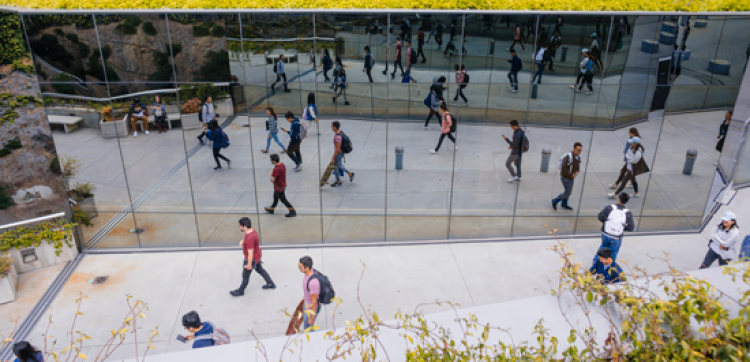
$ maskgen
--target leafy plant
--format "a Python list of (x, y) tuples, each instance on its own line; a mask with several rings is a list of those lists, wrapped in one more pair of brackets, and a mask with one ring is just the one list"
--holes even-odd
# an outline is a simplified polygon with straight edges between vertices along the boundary
[(145, 22), (142, 27), (142, 29), (144, 32), (146, 34), (150, 36), (154, 36), (158, 34), (158, 32), (156, 28), (154, 26), (152, 22)]
[(12, 139), (11, 139), (6, 142), (5, 141), (4, 148), (6, 148), (12, 150), (18, 149), (22, 148), (22, 143), (20, 139), (20, 137), (16, 137)]
[[(9, 189), (10, 188), (4, 185), (0, 185), (0, 210), (4, 210), (10, 207), (15, 205), (15, 201), (13, 200), (11, 196), (8, 195)], [(0, 150), (1, 153), (4, 150)]]
[(0, 257), (0, 279), (2, 279), (6, 277), (10, 274), (14, 261), (15, 260), (8, 255), (3, 255), (1, 256)]
[(23, 59), (18, 59), (13, 61), (12, 65), (12, 69), (14, 70), (23, 72), (30, 75), (34, 75), (34, 67), (32, 62), (26, 58), (21, 58)]
[(75, 86), (71, 83), (75, 81), (71, 76), (66, 73), (60, 73), (60, 74), (53, 76), (51, 80), (51, 85), (56, 92), (62, 94), (75, 94)]
[(13, 64), (13, 62), (21, 59), (28, 55), (22, 29), (20, 17), (18, 14), (10, 12), (0, 12), (0, 39), (3, 39), (0, 42), (0, 64)]
[(112, 106), (106, 106), (104, 107), (103, 107), (101, 112), (103, 120), (106, 122), (110, 122), (114, 120), (113, 110)]
[(212, 80), (227, 81), (231, 80), (231, 76), (229, 64), (229, 56), (227, 51), (222, 49), (216, 52), (211, 50), (207, 53), (205, 62), (198, 71), (200, 79), (208, 81)]
[(75, 44), (77, 44), (79, 43), (79, 39), (76, 33), (69, 33), (64, 36), (70, 41)]
[(57, 37), (51, 34), (43, 34), (39, 39), (31, 40), (30, 43), (32, 49), (37, 56), (40, 56), (46, 60), (61, 63), (64, 67), (69, 68), (74, 58), (59, 41)]
[(62, 221), (56, 222), (45, 222), (35, 225), (27, 227), (19, 227), (10, 230), (0, 235), (0, 251), (6, 251), (11, 248), (22, 249), (20, 248), (38, 247), (42, 242), (46, 242), (52, 246), (55, 250), (56, 255), (61, 255), (63, 246), (74, 247), (72, 240), (73, 228), (77, 225), (74, 223), (66, 223)]
[(197, 113), (200, 109), (201, 104), (201, 100), (196, 97), (191, 99), (186, 102), (181, 106), (181, 110), (183, 114)]
[(117, 25), (115, 29), (120, 36), (125, 35), (133, 35), (137, 34), (138, 27), (142, 22), (139, 16), (133, 14), (129, 14), (124, 16), (123, 22)]
[(73, 188), (73, 189), (78, 195), (82, 199), (88, 198), (92, 196), (93, 196), (93, 192), (96, 190), (96, 186), (88, 182), (84, 183), (76, 183)]
[(65, 34), (63, 30), (59, 28), (54, 29), (54, 31), (55, 34), (60, 36), (63, 37), (65, 36)]
[(90, 47), (86, 43), (82, 42), (78, 42), (80, 43), (77, 43), (79, 47), (79, 55), (81, 58), (85, 58), (89, 56), (90, 51)]
[(200, 24), (196, 25), (193, 25), (193, 33), (194, 37), (198, 38), (199, 37), (206, 37), (210, 35), (210, 30), (207, 26)]
[(225, 31), (224, 27), (220, 26), (214, 26), (211, 30), (211, 36), (214, 37), (220, 38), (225, 36)]
[(60, 159), (60, 165), (61, 173), (64, 179), (68, 181), (74, 177), (79, 171), (81, 166), (80, 159), (74, 156), (61, 156)]
[(179, 89), (180, 99), (189, 99), (198, 98), (200, 101), (209, 96), (212, 97), (215, 102), (224, 97), (228, 94), (217, 87), (210, 83), (196, 83), (194, 84), (187, 84), (180, 87)]
[(94, 224), (91, 223), (89, 215), (84, 211), (77, 205), (71, 207), (73, 215), (73, 219), (77, 224), (84, 225), (88, 227), (90, 227)]

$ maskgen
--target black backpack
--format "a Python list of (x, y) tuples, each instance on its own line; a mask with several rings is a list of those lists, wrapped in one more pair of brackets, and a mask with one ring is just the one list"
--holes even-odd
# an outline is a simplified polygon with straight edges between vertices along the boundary
[(468, 84), (470, 80), (470, 77), (468, 73), (464, 73), (464, 78), (463, 82), (464, 86)]
[(278, 63), (277, 61), (275, 64), (274, 62), (273, 72), (276, 73), (277, 73), (277, 69)]
[(308, 291), (309, 293), (309, 285), (310, 281), (314, 278), (319, 280), (320, 285), (320, 293), (318, 297), (319, 302), (326, 305), (331, 303), (335, 296), (335, 292), (330, 281), (328, 277), (313, 268), (313, 273), (308, 280), (307, 285)]
[(452, 124), (451, 125), (450, 131), (451, 133), (455, 133), (457, 130), (457, 118), (452, 114), (450, 114)]
[(551, 61), (552, 58), (549, 49), (545, 49), (545, 51), (543, 55), (543, 63), (547, 63)]
[(198, 113), (198, 118), (201, 123), (205, 123), (203, 119), (203, 115), (202, 115), (205, 104), (201, 104), (201, 106)]
[(341, 151), (345, 154), (348, 154), (352, 152), (353, 148), (353, 147), (352, 143), (349, 137), (342, 131), (340, 131), (340, 134), (342, 138), (341, 149), (340, 147)]
[(411, 64), (415, 64), (418, 62), (418, 58), (417, 53), (414, 49), (410, 48), (410, 62)]

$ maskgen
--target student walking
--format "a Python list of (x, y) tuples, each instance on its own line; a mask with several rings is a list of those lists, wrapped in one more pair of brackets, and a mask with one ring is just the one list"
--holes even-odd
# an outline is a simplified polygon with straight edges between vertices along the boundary
[(609, 185), (610, 189), (617, 189), (614, 193), (610, 193), (608, 196), (613, 199), (622, 192), (628, 180), (632, 183), (634, 190), (632, 197), (636, 198), (640, 197), (638, 191), (638, 185), (636, 180), (636, 176), (649, 171), (648, 167), (643, 156), (645, 150), (641, 144), (641, 141), (639, 137), (632, 137), (628, 142), (632, 145), (625, 155), (625, 164), (620, 171), (620, 175), (615, 183)]
[(336, 58), (337, 65), (337, 69), (339, 69), (339, 75), (338, 82), (336, 86), (338, 89), (338, 93), (333, 96), (333, 103), (335, 104), (338, 97), (343, 95), (345, 101), (344, 105), (350, 105), (346, 97), (346, 90), (348, 87), (346, 72), (343, 66), (341, 58), (338, 55)]
[(727, 265), (737, 254), (737, 243), (739, 239), (739, 228), (736, 222), (736, 217), (733, 212), (728, 211), (723, 214), (720, 223), (712, 228), (711, 234), (711, 238), (708, 245), (709, 248), (699, 269), (704, 269), (710, 267), (717, 259), (720, 266)]
[(581, 82), (582, 82), (586, 74), (587, 70), (590, 66), (590, 60), (588, 54), (588, 49), (584, 48), (582, 51), (582, 60), (579, 66), (579, 72), (577, 76), (575, 84), (570, 86), (571, 89), (576, 90)]
[(549, 52), (549, 65), (548, 69), (551, 71), (555, 71), (554, 66), (555, 59), (557, 50), (562, 44), (561, 35), (559, 31), (555, 31), (552, 36), (548, 47), (547, 52)]
[(354, 180), (355, 173), (350, 171), (343, 166), (345, 154), (351, 152), (352, 148), (350, 139), (344, 132), (340, 130), (341, 125), (339, 121), (333, 121), (331, 127), (334, 133), (333, 141), (334, 145), (334, 152), (330, 164), (335, 166), (336, 170), (334, 171), (336, 182), (330, 185), (333, 187), (338, 187), (342, 185), (340, 178), (340, 174), (347, 174), (351, 183)]
[(203, 144), (203, 139), (209, 127), (210, 122), (216, 119), (216, 116), (214, 111), (214, 107), (211, 96), (206, 96), (200, 110), (199, 117), (203, 124), (204, 131), (197, 137), (200, 143)]
[(268, 119), (266, 125), (267, 131), (268, 131), (266, 148), (261, 150), (262, 153), (267, 153), (270, 147), (271, 139), (273, 139), (282, 149), (281, 153), (285, 153), (286, 150), (283, 144), (279, 141), (278, 136), (278, 131), (277, 116), (272, 106), (265, 109), (268, 116)]
[(593, 78), (596, 73), (598, 73), (598, 69), (596, 63), (595, 57), (591, 54), (587, 53), (588, 57), (584, 58), (586, 65), (582, 69), (583, 73), (581, 82), (575, 92), (579, 94), (585, 84), (587, 87), (586, 95), (593, 95)]
[(731, 120), (733, 115), (733, 111), (728, 111), (725, 113), (725, 117), (719, 128), (719, 134), (717, 137), (718, 141), (716, 145), (715, 149), (721, 153), (723, 150), (725, 140), (728, 130), (729, 125), (731, 124)]
[(167, 116), (165, 103), (161, 99), (160, 95), (156, 95), (153, 106), (153, 112), (155, 123), (158, 129), (158, 133), (167, 132), (167, 126), (166, 122)]
[(289, 212), (284, 217), (295, 217), (296, 213), (295, 209), (287, 199), (285, 194), (286, 184), (286, 167), (280, 160), (279, 156), (273, 153), (270, 157), (271, 162), (274, 166), (270, 176), (270, 181), (273, 185), (274, 189), (273, 200), (272, 206), (264, 207), (265, 211), (270, 214), (274, 214), (276, 206), (277, 206), (279, 201), (286, 206)]
[(217, 165), (214, 170), (222, 169), (219, 159), (220, 158), (227, 162), (227, 167), (231, 169), (231, 160), (220, 154), (221, 149), (229, 147), (229, 142), (228, 137), (221, 128), (216, 120), (213, 120), (209, 123), (209, 127), (206, 133), (207, 138), (212, 141), (212, 146), (213, 156), (215, 161)]
[(284, 64), (285, 56), (280, 54), (280, 57), (274, 68), (274, 72), (275, 72), (277, 76), (275, 82), (271, 85), (272, 93), (275, 93), (275, 86), (283, 77), (284, 92), (291, 92), (288, 88), (288, 83), (287, 78), (285, 72), (285, 62)]
[(418, 48), (417, 57), (421, 56), (422, 58), (422, 63), (426, 63), (426, 59), (425, 55), (423, 51), (423, 48), (425, 41), (424, 37), (425, 35), (423, 30), (420, 30), (418, 34)]
[[(514, 132), (511, 140), (503, 134), (503, 137), (508, 144), (511, 152), (506, 161), (505, 165), (512, 177), (507, 181), (510, 183), (521, 180), (521, 163), (525, 140), (525, 132), (520, 129), (519, 124), (517, 120), (510, 121), (510, 126)], [(516, 171), (513, 170), (512, 166), (514, 163), (516, 167)]]
[(437, 28), (435, 38), (436, 43), (437, 41), (438, 46), (437, 50), (441, 50), (442, 44), (442, 40), (445, 28), (445, 25), (441, 23), (438, 21), (436, 21), (436, 26)]
[(296, 164), (295, 172), (300, 172), (303, 168), (302, 158), (300, 148), (303, 137), (302, 132), (302, 126), (299, 119), (290, 111), (286, 111), (285, 116), (286, 120), (291, 123), (290, 130), (286, 130), (282, 126), (281, 130), (290, 136), (290, 140), (287, 149), (287, 156)]
[(590, 46), (591, 52), (590, 50), (591, 59), (598, 65), (598, 69), (601, 70), (604, 68), (601, 60), (601, 56), (603, 48), (602, 44), (602, 40), (597, 31), (591, 34), (592, 42)]
[(386, 46), (385, 49), (385, 61), (384, 59), (385, 68), (382, 72), (383, 75), (387, 75), (388, 74), (388, 70), (389, 52), (389, 46)]
[(458, 53), (458, 51), (454, 44), (454, 41), (457, 34), (457, 24), (454, 22), (452, 22), (449, 36), (449, 40), (447, 44), (443, 53), (445, 55), (447, 55), (450, 51), (451, 55), (454, 52)]
[(508, 59), (506, 58), (507, 62), (511, 63), (511, 67), (509, 71), (507, 76), (509, 80), (510, 84), (510, 92), (514, 93), (518, 93), (518, 73), (522, 68), (522, 62), (519, 57), (518, 57), (514, 48), (511, 48), (510, 51), (512, 58)]
[(465, 104), (468, 104), (468, 100), (463, 93), (463, 89), (465, 88), (467, 84), (465, 81), (467, 77), (465, 69), (465, 65), (461, 65), (461, 67), (457, 64), (454, 65), (455, 72), (455, 76), (457, 88), (456, 96), (453, 98), (454, 102), (457, 102), (459, 96), (464, 100)]
[(440, 110), (442, 122), (441, 123), (441, 134), (437, 145), (435, 149), (431, 149), (430, 153), (434, 154), (438, 152), (443, 142), (444, 138), (448, 137), (454, 144), (454, 150), (457, 151), (456, 141), (455, 137), (450, 133), (456, 130), (453, 117), (449, 112), (447, 107), (444, 103), (440, 105)]
[[(640, 139), (641, 136), (640, 136), (639, 132), (636, 127), (631, 127), (628, 132), (628, 138), (625, 145), (623, 152), (623, 162), (627, 162), (627, 153), (631, 148), (632, 142), (631, 144), (631, 139), (635, 138), (636, 137)], [(630, 185), (626, 185), (626, 187), (633, 188), (634, 188), (634, 185), (632, 179)], [(619, 182), (618, 182), (614, 184), (614, 189), (618, 188)]]
[(330, 79), (327, 73), (333, 66), (333, 62), (331, 59), (330, 54), (328, 49), (324, 49), (324, 55), (322, 59), (323, 73), (326, 82), (330, 81)]
[(43, 353), (26, 341), (19, 341), (13, 345), (13, 352), (16, 358), (14, 362), (44, 362)]
[(521, 45), (523, 51), (524, 50), (525, 52), (525, 47), (523, 39), (523, 33), (522, 28), (520, 24), (516, 24), (516, 26), (513, 35), (514, 40), (509, 49), (514, 49), (514, 48), (517, 43)]
[(544, 42), (538, 52), (535, 58), (537, 67), (538, 69), (533, 76), (532, 83), (536, 80), (537, 76), (539, 77), (538, 85), (542, 83), (541, 82), (545, 66), (545, 61), (547, 56), (546, 51), (547, 44), (548, 43)]
[[(315, 103), (315, 93), (309, 92), (307, 100), (307, 105), (303, 111), (302, 118), (306, 123), (305, 128), (308, 130), (312, 128), (314, 123), (318, 123), (318, 111), (317, 107)], [(320, 134), (318, 130), (317, 134)]]
[(211, 337), (214, 333), (214, 325), (207, 321), (205, 323), (201, 321), (200, 317), (196, 311), (191, 311), (182, 316), (182, 326), (192, 334), (182, 337), (184, 342), (194, 340), (192, 347), (193, 349), (214, 346), (214, 341)]
[(418, 59), (417, 53), (414, 51), (411, 45), (411, 41), (410, 40), (406, 40), (407, 49), (406, 53), (407, 63), (407, 71), (410, 71), (413, 65), (417, 63)]
[(136, 126), (136, 121), (143, 121), (144, 133), (148, 135), (149, 134), (149, 130), (148, 113), (145, 105), (141, 102), (139, 98), (135, 98), (130, 107), (128, 112), (132, 128), (134, 132), (132, 137), (138, 137), (138, 132)]
[[(600, 211), (598, 215), (598, 220), (602, 222), (601, 235), (602, 242), (600, 249), (606, 247), (612, 251), (612, 259), (616, 260), (621, 244), (624, 232), (626, 231), (630, 232), (634, 230), (634, 224), (632, 212), (624, 207), (631, 198), (625, 193), (618, 194), (618, 203), (615, 205), (609, 205)], [(594, 259), (595, 264), (599, 259), (598, 254)]]
[(262, 286), (262, 289), (275, 289), (276, 287), (266, 270), (263, 268), (261, 259), (262, 255), (262, 251), (259, 244), (259, 237), (257, 231), (251, 227), (251, 220), (246, 217), (242, 217), (239, 221), (240, 230), (244, 233), (243, 239), (238, 243), (242, 247), (244, 256), (243, 265), (242, 282), (239, 288), (229, 292), (233, 296), (242, 296), (248, 284), (252, 270), (256, 270), (263, 278), (266, 284)]
[(394, 66), (393, 72), (391, 75), (391, 79), (395, 78), (396, 69), (400, 67), (401, 73), (402, 78), (404, 74), (404, 70), (401, 62), (402, 54), (402, 46), (401, 41), (400, 39), (396, 39), (396, 47), (393, 66)]
[(370, 83), (374, 83), (371, 75), (372, 68), (374, 67), (374, 59), (370, 51), (370, 49), (369, 45), (365, 45), (364, 49), (365, 51), (363, 70), (361, 71), (366, 72)]
[(683, 43), (682, 49), (679, 49), (677, 44), (674, 44), (674, 50), (672, 55), (671, 70), (672, 71), (671, 78), (671, 82), (674, 83), (681, 73), (681, 66), (685, 49), (685, 45)]
[(622, 268), (615, 262), (610, 249), (606, 247), (602, 247), (597, 252), (598, 260), (594, 262), (594, 263), (590, 270), (594, 277), (601, 279), (603, 284), (613, 284), (625, 280), (623, 273)]
[(445, 89), (443, 85), (447, 79), (443, 76), (441, 76), (436, 80), (434, 81), (430, 88), (430, 93), (425, 100), (425, 104), (430, 110), (429, 114), (425, 121), (424, 128), (425, 130), (429, 130), (429, 122), (433, 116), (439, 116), (439, 106), (444, 103), (443, 94)]
[(559, 194), (556, 198), (552, 199), (552, 206), (554, 210), (557, 210), (557, 204), (562, 202), (561, 207), (566, 210), (572, 210), (572, 207), (568, 206), (568, 200), (572, 192), (574, 184), (574, 179), (579, 175), (582, 149), (582, 144), (579, 142), (575, 142), (572, 151), (563, 155), (558, 164), (560, 171), (561, 181), (564, 188), (563, 193)]
[(311, 327), (315, 326), (320, 309), (320, 302), (319, 298), (321, 293), (321, 286), (320, 279), (316, 277), (315, 272), (312, 268), (313, 266), (313, 262), (312, 258), (308, 256), (300, 258), (298, 268), (304, 275), (302, 283), (304, 300), (303, 313), (303, 331), (304, 331)]

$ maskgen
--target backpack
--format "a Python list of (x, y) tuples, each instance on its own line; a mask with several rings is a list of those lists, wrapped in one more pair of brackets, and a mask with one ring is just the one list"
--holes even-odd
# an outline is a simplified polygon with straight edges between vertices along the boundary
[(310, 281), (314, 278), (319, 280), (320, 286), (320, 293), (318, 299), (320, 303), (325, 305), (330, 304), (335, 297), (335, 292), (330, 281), (328, 277), (313, 268), (313, 275), (308, 279), (307, 286), (309, 293), (309, 285)]
[(551, 51), (550, 53), (549, 49), (546, 49), (544, 53), (543, 54), (543, 62), (546, 63), (550, 62), (552, 58), (551, 55)]
[(298, 122), (298, 123), (300, 127), (299, 133), (300, 139), (301, 140), (305, 139), (307, 135), (308, 128), (307, 124), (302, 122)]
[(367, 57), (367, 66), (370, 68), (374, 67), (374, 59), (370, 52), (369, 54), (368, 52)]
[(315, 121), (316, 115), (314, 109), (311, 104), (304, 108), (303, 115), (303, 120), (311, 121)]
[(627, 213), (629, 210), (624, 208), (619, 210), (616, 205), (611, 205), (613, 209), (610, 213), (604, 225), (604, 232), (611, 235), (616, 236), (620, 236), (623, 234), (625, 226), (627, 222)]
[(277, 73), (278, 62), (276, 62), (275, 64), (274, 62), (273, 72), (276, 73)]
[(198, 118), (201, 123), (205, 123), (203, 119), (203, 115), (202, 115), (205, 104), (202, 104), (198, 113)]
[(207, 321), (203, 322), (211, 326), (213, 330), (213, 333), (196, 337), (193, 339), (194, 341), (201, 340), (206, 340), (210, 339), (214, 341), (214, 345), (223, 345), (230, 344), (231, 340), (229, 335), (225, 329), (217, 327), (212, 323)]
[(470, 80), (470, 77), (468, 73), (464, 73), (464, 77), (463, 84), (464, 86), (468, 84)]
[(428, 94), (424, 100), (424, 102), (423, 102), (426, 107), (431, 108), (431, 103), (432, 93), (428, 93)]
[(451, 124), (450, 131), (451, 133), (455, 133), (457, 130), (457, 119), (453, 114), (449, 114), (451, 119)]
[(223, 130), (219, 130), (220, 134), (220, 147), (226, 149), (224, 148), (228, 148), (230, 146), (230, 142), (228, 136)]
[(525, 153), (529, 151), (530, 145), (528, 138), (525, 136), (525, 132), (524, 131), (523, 135), (522, 153)]
[(332, 66), (332, 60), (330, 59), (331, 58), (327, 56), (323, 58), (323, 64), (325, 69), (330, 69)]
[[(563, 160), (570, 155), (573, 156), (569, 153), (566, 153), (559, 159), (557, 167), (558, 167), (558, 170), (562, 170)], [(572, 165), (572, 160), (571, 163)]]
[(342, 131), (340, 131), (340, 134), (342, 138), (341, 146), (341, 150), (344, 154), (348, 154), (352, 152), (353, 148), (352, 142), (351, 141), (349, 137)]
[(415, 64), (418, 62), (418, 58), (417, 53), (414, 49), (410, 48), (410, 62), (411, 64)]

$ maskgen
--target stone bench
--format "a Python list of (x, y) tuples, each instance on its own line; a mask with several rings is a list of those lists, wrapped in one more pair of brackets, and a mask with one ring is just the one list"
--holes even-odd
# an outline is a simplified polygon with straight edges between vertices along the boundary
[(68, 116), (52, 115), (48, 115), (48, 119), (50, 124), (59, 125), (63, 125), (65, 133), (68, 133), (78, 128), (78, 123), (82, 122), (84, 118), (77, 116)]
[[(175, 121), (180, 121), (181, 119), (180, 114), (178, 113), (167, 113), (166, 121), (168, 125), (168, 129), (171, 130), (172, 128), (172, 122)], [(140, 131), (143, 132), (144, 130), (144, 125), (142, 120), (138, 120), (137, 122), (136, 120), (136, 127), (140, 127)], [(149, 123), (155, 125), (155, 119), (154, 115), (149, 115), (147, 118)]]

